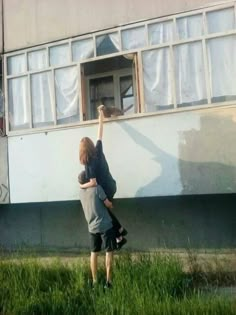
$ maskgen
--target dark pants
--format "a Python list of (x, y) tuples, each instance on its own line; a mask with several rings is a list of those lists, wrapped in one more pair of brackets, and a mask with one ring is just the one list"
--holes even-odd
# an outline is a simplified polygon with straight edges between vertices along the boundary
[(110, 209), (108, 209), (109, 214), (112, 220), (113, 229), (114, 229), (116, 233), (116, 237), (119, 237), (120, 235), (119, 229), (121, 228), (121, 224), (120, 223), (116, 217)]

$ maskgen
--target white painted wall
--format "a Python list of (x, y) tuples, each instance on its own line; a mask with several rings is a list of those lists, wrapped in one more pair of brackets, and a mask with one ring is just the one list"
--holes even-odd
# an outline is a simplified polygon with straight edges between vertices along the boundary
[[(93, 0), (4, 0), (4, 32), (5, 50), (6, 52), (22, 48), (38, 45), (42, 43), (58, 40), (109, 28), (128, 23), (169, 15), (199, 8), (199, 7), (223, 2), (214, 0), (150, 0), (146, 1), (136, 0), (101, 0), (97, 1)], [(226, 0), (225, 3), (231, 0)]]
[(5, 204), (9, 203), (9, 193), (8, 174), (8, 169), (7, 150), (7, 138), (5, 137), (1, 137), (0, 135), (0, 204)]
[[(236, 192), (236, 106), (220, 109), (216, 108), (189, 112), (183, 112), (136, 118), (128, 120), (119, 120), (106, 122), (104, 128), (104, 150), (112, 173), (118, 184), (117, 198), (189, 194), (222, 193)], [(9, 162), (11, 203), (28, 202), (74, 200), (79, 199), (78, 190), (77, 175), (84, 168), (79, 164), (78, 155), (79, 140), (86, 135), (96, 141), (97, 124), (75, 128), (29, 135), (9, 137)]]

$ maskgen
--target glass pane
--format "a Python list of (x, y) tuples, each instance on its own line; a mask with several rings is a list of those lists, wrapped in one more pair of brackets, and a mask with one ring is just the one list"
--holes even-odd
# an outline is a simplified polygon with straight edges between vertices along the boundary
[(96, 37), (96, 50), (97, 56), (114, 53), (119, 51), (120, 49), (119, 38), (118, 33), (110, 33), (112, 34), (107, 34), (99, 36)]
[(232, 100), (236, 100), (236, 86), (234, 78), (236, 77), (236, 34), (231, 36), (221, 37), (208, 40), (207, 42), (208, 58), (209, 68), (209, 72), (211, 86), (212, 102), (220, 102)]
[(8, 75), (15, 75), (26, 72), (27, 71), (26, 62), (25, 54), (20, 54), (20, 55), (8, 57), (7, 60), (7, 71)]
[(235, 21), (234, 12), (234, 8), (232, 7), (233, 8), (229, 8), (221, 10), (211, 12), (207, 13), (207, 19), (208, 29), (208, 33), (223, 32), (229, 30), (231, 30), (235, 28)]
[(122, 46), (124, 50), (128, 50), (137, 48), (141, 48), (145, 46), (146, 46), (145, 29), (144, 27), (139, 27), (135, 28), (122, 31)]
[(70, 60), (69, 55), (69, 46), (68, 44), (64, 44), (64, 45), (55, 46), (49, 49), (50, 61), (50, 65), (53, 66), (58, 66), (68, 64)]
[(168, 109), (173, 108), (172, 87), (172, 82), (171, 78), (172, 72), (170, 53), (169, 48), (164, 48), (162, 49), (152, 50), (143, 52), (142, 58), (143, 62), (144, 88), (145, 104), (145, 108), (146, 112), (150, 112), (164, 109)]
[(133, 80), (132, 75), (128, 75), (130, 76), (125, 76), (120, 78), (120, 90), (121, 104), (121, 108), (124, 114), (130, 114), (134, 113), (135, 103), (134, 93), (133, 88)]
[(175, 55), (175, 71), (176, 93), (178, 107), (203, 104), (207, 104), (207, 97), (204, 70), (202, 43), (200, 42), (196, 42), (192, 43), (186, 44), (176, 46), (174, 51)]
[(173, 33), (174, 35), (173, 26), (173, 22), (171, 21), (167, 21), (165, 22), (152, 24), (148, 26), (148, 28), (149, 40), (151, 45), (160, 44), (167, 42), (169, 42), (173, 40)]
[(28, 60), (29, 70), (40, 70), (46, 68), (47, 66), (46, 50), (44, 49), (42, 50), (41, 50), (30, 52), (28, 54)]
[(79, 108), (78, 85), (78, 72), (77, 67), (70, 67), (66, 68), (55, 70), (55, 79), (56, 95), (57, 123), (62, 124), (79, 121)]
[(111, 106), (115, 106), (114, 91), (113, 76), (107, 76), (109, 77), (104, 77), (93, 79), (90, 80), (89, 90), (90, 96), (90, 106), (88, 114), (89, 119), (93, 119), (97, 118), (97, 107), (101, 104), (102, 104), (109, 107)]
[(8, 82), (8, 96), (9, 114), (9, 118), (10, 130), (25, 129), (30, 127), (29, 118), (29, 110), (27, 77), (23, 77), (19, 78), (11, 79)]
[(94, 57), (94, 52), (93, 39), (91, 38), (87, 39), (86, 39), (78, 41), (72, 42), (72, 57), (73, 61), (78, 62), (78, 61)]
[(31, 94), (32, 100), (31, 98), (32, 109), (33, 123), (33, 127), (39, 127), (51, 125), (53, 124), (53, 102), (52, 89), (51, 82), (52, 76), (51, 72), (45, 72), (43, 73), (35, 74), (31, 76)]
[(194, 37), (198, 37), (202, 35), (203, 35), (204, 31), (203, 26), (203, 21), (201, 13), (200, 15), (196, 15), (177, 19), (177, 32), (179, 39), (186, 39)]

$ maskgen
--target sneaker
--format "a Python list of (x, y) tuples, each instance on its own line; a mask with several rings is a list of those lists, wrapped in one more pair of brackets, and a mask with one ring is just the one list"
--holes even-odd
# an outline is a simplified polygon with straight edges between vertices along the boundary
[(112, 288), (112, 284), (108, 281), (107, 280), (104, 286), (104, 289), (111, 289)]
[(124, 227), (122, 231), (120, 234), (121, 236), (125, 236), (129, 233), (128, 232)]
[(126, 238), (122, 238), (122, 240), (121, 241), (117, 243), (117, 250), (119, 250), (127, 243), (127, 239)]

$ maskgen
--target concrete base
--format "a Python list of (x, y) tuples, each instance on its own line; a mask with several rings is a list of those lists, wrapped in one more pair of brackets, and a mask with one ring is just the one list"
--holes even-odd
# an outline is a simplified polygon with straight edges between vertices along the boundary
[[(114, 211), (121, 222), (129, 231), (127, 249), (146, 251), (161, 248), (175, 249), (180, 248), (232, 249), (236, 247), (236, 213), (235, 209), (236, 199), (236, 194), (224, 194), (220, 195), (209, 195), (187, 196), (140, 198), (134, 199), (116, 199)], [(65, 202), (41, 203), (0, 205), (0, 246), (7, 250), (28, 248), (32, 249), (61, 251), (66, 250), (75, 251), (89, 249), (87, 226), (79, 200)]]

